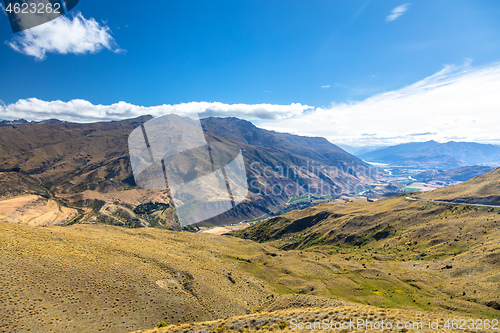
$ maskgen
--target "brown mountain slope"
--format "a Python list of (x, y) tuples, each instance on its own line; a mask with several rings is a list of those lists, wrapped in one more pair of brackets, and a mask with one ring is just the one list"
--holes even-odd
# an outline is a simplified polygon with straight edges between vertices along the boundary
[[(88, 124), (60, 123), (56, 122), (42, 123), (24, 123), (0, 127), (0, 196), (6, 197), (24, 194), (36, 194), (57, 200), (60, 205), (80, 210), (80, 220), (94, 218), (98, 221), (121, 225), (158, 225), (171, 228), (175, 226), (171, 212), (165, 215), (144, 216), (133, 213), (135, 207), (158, 200), (165, 204), (171, 204), (166, 191), (148, 191), (139, 189), (135, 185), (128, 154), (128, 134), (151, 117), (146, 116), (135, 119)], [(355, 187), (373, 181), (373, 175), (365, 163), (323, 139), (292, 136), (283, 139), (284, 135), (260, 129), (248, 122), (232, 118), (210, 118), (203, 121), (207, 136), (211, 141), (229, 140), (241, 147), (245, 158), (250, 191), (247, 201), (208, 223), (225, 223), (258, 217), (277, 209), (291, 197), (303, 195), (308, 193), (330, 195), (340, 193), (353, 193)], [(129, 213), (119, 213), (114, 216), (100, 212), (102, 205), (101, 200)], [(119, 193), (133, 190), (140, 190), (142, 196), (134, 196), (135, 200), (126, 199)], [(315, 148), (311, 141), (321, 143)]]
[(24, 224), (35, 226), (55, 225), (64, 224), (76, 218), (78, 214), (77, 210), (70, 208), (60, 206), (55, 200), (45, 198), (35, 195), (23, 195), (0, 201), (0, 220), (6, 222)]
[(369, 169), (370, 165), (364, 162), (360, 159), (348, 153), (339, 147), (320, 137), (308, 137), (270, 131), (258, 128), (250, 122), (231, 117), (227, 118), (217, 118), (211, 117), (202, 120), (203, 127), (208, 133), (234, 141), (254, 146), (263, 147), (288, 151), (295, 154), (326, 165), (338, 168), (347, 173), (354, 173), (362, 171), (361, 168)]
[(13, 171), (33, 176), (42, 180), (45, 186), (50, 188), (54, 187), (59, 192), (76, 192), (86, 189), (104, 191), (130, 188), (131, 176), (127, 153), (127, 138), (131, 131), (150, 117), (143, 117), (135, 119), (116, 122), (84, 124), (66, 123), (27, 124), (15, 126), (5, 126), (0, 128), (0, 171), (5, 172)]

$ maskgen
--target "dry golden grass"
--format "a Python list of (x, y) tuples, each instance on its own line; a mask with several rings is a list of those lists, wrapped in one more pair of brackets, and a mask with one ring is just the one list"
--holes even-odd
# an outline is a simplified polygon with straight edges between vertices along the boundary
[(500, 168), (496, 169), (496, 170), (474, 178), (466, 182), (453, 186), (440, 189), (417, 196), (425, 199), (429, 199), (449, 201), (454, 201), (458, 200), (463, 202), (485, 204), (500, 205)]
[[(229, 323), (233, 317), (295, 309), (348, 306), (361, 303), (389, 309), (399, 308), (403, 311), (427, 311), (459, 316), (496, 317), (499, 312), (456, 293), (461, 289), (457, 282), (461, 275), (454, 276), (457, 256), (452, 270), (442, 270), (439, 261), (397, 261), (381, 254), (367, 253), (327, 253), (323, 251), (282, 251), (268, 245), (226, 236), (172, 232), (155, 229), (128, 229), (99, 225), (77, 225), (66, 227), (30, 227), (2, 223), (0, 227), (0, 281), (0, 331), (7, 332), (27, 331), (80, 332), (124, 332), (156, 327), (161, 319), (170, 325), (222, 320)], [(266, 314), (267, 318), (283, 318), (273, 314)], [(490, 275), (483, 274), (484, 278), (494, 278), (492, 269)], [(317, 310), (303, 310), (312, 316)]]
[(272, 292), (264, 282), (237, 268), (237, 260), (231, 256), (266, 252), (268, 247), (241, 240), (208, 235), (200, 235), (185, 233), (170, 233), (155, 229), (132, 230), (114, 227), (98, 226), (43, 227), (35, 228), (0, 223), (0, 264), (2, 268), (0, 272), (0, 331), (8, 332), (34, 330), (62, 332), (121, 332), (154, 326), (161, 320), (171, 323), (184, 323), (245, 314), (258, 308)]
[[(499, 209), (467, 206), (457, 206), (405, 200), (402, 196), (370, 203), (325, 204), (299, 211), (293, 211), (275, 219), (263, 222), (239, 232), (239, 236), (260, 241), (282, 249), (295, 249), (304, 253), (318, 253), (319, 263), (329, 261), (337, 265), (338, 271), (344, 273), (325, 283), (331, 294), (347, 300), (385, 307), (404, 307), (417, 306), (424, 310), (445, 308), (464, 313), (497, 315), (500, 302), (500, 227)], [(277, 276), (276, 280), (285, 282), (288, 286), (293, 284), (284, 277)], [(303, 280), (310, 284), (314, 281), (313, 277)], [(321, 274), (311, 273), (312, 277)]]
[[(425, 312), (391, 309), (384, 309), (368, 306), (341, 306), (334, 307), (293, 308), (271, 312), (267, 312), (213, 321), (190, 324), (170, 325), (166, 327), (147, 330), (141, 330), (133, 333), (171, 333), (232, 332), (324, 332), (328, 331), (351, 332), (420, 332), (424, 331), (441, 332), (455, 332), (458, 331), (444, 327), (447, 319), (460, 319), (469, 320), (471, 316), (464, 316), (454, 317), (447, 313), (441, 312)], [(381, 325), (382, 321), (387, 328), (389, 321), (394, 329), (367, 329), (361, 322), (357, 329), (330, 329), (331, 322), (336, 323), (349, 323), (351, 319), (354, 323), (360, 320), (372, 323), (372, 328), (376, 321)], [(316, 322), (316, 329), (297, 329), (299, 321), (305, 324), (310, 323), (312, 328)], [(429, 323), (439, 322), (438, 329), (429, 329)], [(465, 329), (460, 332), (473, 332), (482, 330)], [(326, 327), (320, 327), (326, 319), (328, 323)], [(402, 329), (398, 329), (396, 325), (401, 325)], [(408, 325), (408, 329), (404, 328), (404, 324)]]

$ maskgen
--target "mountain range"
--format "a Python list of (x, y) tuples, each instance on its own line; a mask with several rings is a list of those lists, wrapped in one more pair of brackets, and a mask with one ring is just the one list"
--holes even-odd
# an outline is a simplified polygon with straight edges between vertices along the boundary
[[(174, 227), (172, 210), (158, 209), (148, 210), (153, 216), (137, 214), (134, 210), (145, 212), (140, 206), (158, 202), (171, 207), (172, 203), (167, 192), (145, 190), (136, 187), (130, 164), (127, 141), (129, 133), (152, 117), (144, 116), (139, 118), (121, 121), (84, 124), (54, 121), (31, 123), (26, 121), (4, 122), (0, 129), (0, 196), (10, 197), (22, 194), (34, 194), (58, 202), (61, 206), (78, 210), (77, 219), (71, 213), (71, 221), (91, 218), (97, 221), (123, 225), (156, 225)], [(322, 138), (312, 138), (272, 132), (258, 128), (249, 122), (235, 118), (209, 118), (201, 120), (206, 137), (213, 141), (229, 140), (241, 148), (245, 159), (250, 191), (247, 200), (232, 210), (206, 223), (217, 224), (254, 218), (279, 211), (280, 207), (292, 197), (312, 194), (334, 196), (355, 193), (354, 187), (372, 182), (376, 175), (368, 164)]]
[(469, 142), (455, 142), (439, 143), (435, 141), (407, 143), (375, 150), (357, 155), (361, 159), (370, 162), (385, 163), (394, 166), (398, 166), (421, 169), (434, 169), (447, 170), (463, 166), (478, 165), (491, 165), (496, 166), (500, 165), (500, 147), (492, 144), (484, 144)]

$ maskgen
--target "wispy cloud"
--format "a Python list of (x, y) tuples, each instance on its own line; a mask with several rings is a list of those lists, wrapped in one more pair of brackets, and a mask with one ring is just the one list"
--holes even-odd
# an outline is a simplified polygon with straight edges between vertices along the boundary
[(321, 88), (326, 89), (330, 88), (330, 85), (322, 85)]
[(66, 54), (74, 54), (97, 53), (103, 49), (107, 49), (114, 52), (121, 51), (111, 34), (110, 29), (104, 24), (100, 24), (94, 18), (86, 19), (81, 13), (77, 13), (70, 17), (62, 16), (54, 20), (44, 24), (22, 32), (11, 41), (7, 43), (12, 49), (20, 53), (33, 57), (38, 60), (45, 60), (47, 53)]
[(78, 99), (67, 102), (59, 101), (45, 101), (35, 98), (20, 100), (12, 104), (0, 106), (0, 114), (3, 119), (11, 120), (21, 118), (38, 121), (53, 118), (75, 122), (111, 121), (136, 117), (148, 114), (154, 116), (159, 116), (172, 113), (182, 115), (190, 115), (197, 114), (201, 117), (216, 116), (233, 116), (250, 120), (275, 120), (291, 118), (300, 115), (312, 107), (296, 103), (289, 105), (257, 104), (252, 105), (246, 104), (227, 104), (216, 102), (194, 102), (171, 105), (163, 105), (148, 107), (135, 105), (125, 102), (121, 102), (110, 105), (95, 105), (85, 100)]
[[(335, 104), (327, 108), (319, 108), (288, 119), (264, 122), (259, 125), (268, 129), (305, 135), (322, 136), (335, 143), (342, 143), (352, 145), (397, 144), (402, 142), (431, 140), (442, 141), (470, 141), (500, 143), (498, 131), (500, 127), (500, 75), (500, 63), (480, 68), (471, 68), (467, 62), (464, 66), (447, 66), (437, 73), (411, 85), (400, 89), (376, 95), (361, 101)], [(370, 132), (370, 136), (363, 135)]]
[(409, 8), (410, 4), (408, 3), (395, 7), (391, 12), (391, 14), (386, 17), (386, 21), (389, 22), (391, 22), (397, 19), (405, 13)]

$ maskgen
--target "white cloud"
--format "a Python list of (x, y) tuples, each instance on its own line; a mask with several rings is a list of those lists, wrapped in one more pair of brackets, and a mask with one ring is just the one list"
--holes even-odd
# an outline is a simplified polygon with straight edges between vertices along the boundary
[(321, 88), (327, 89), (330, 88), (330, 85), (325, 85), (321, 86)]
[(391, 14), (386, 17), (386, 21), (389, 22), (391, 22), (397, 19), (405, 13), (408, 9), (410, 4), (408, 3), (395, 7), (391, 12)]
[(216, 102), (194, 102), (171, 105), (162, 105), (149, 107), (139, 106), (124, 102), (120, 102), (110, 105), (95, 105), (85, 100), (78, 99), (67, 102), (59, 101), (45, 101), (34, 98), (20, 100), (12, 104), (0, 106), (0, 118), (8, 120), (12, 120), (21, 118), (38, 121), (53, 118), (75, 122), (88, 122), (117, 120), (131, 118), (148, 114), (154, 116), (159, 116), (171, 113), (185, 115), (198, 114), (202, 117), (215, 116), (232, 116), (250, 120), (278, 120), (298, 116), (312, 107), (296, 103), (289, 105), (257, 104), (253, 105), (243, 104), (227, 104)]
[(11, 41), (7, 43), (11, 48), (20, 53), (32, 56), (38, 60), (44, 60), (47, 53), (68, 54), (70, 53), (75, 54), (96, 53), (105, 48), (114, 52), (121, 51), (111, 35), (109, 27), (99, 23), (93, 18), (87, 19), (83, 17), (81, 13), (76, 13), (70, 18), (62, 16), (49, 22), (24, 31), (22, 32)]
[(470, 141), (500, 143), (500, 64), (472, 69), (467, 64), (463, 66), (447, 66), (439, 72), (418, 82), (398, 90), (375, 95), (363, 101), (335, 104), (327, 108), (319, 108), (288, 119), (261, 123), (260, 126), (269, 129), (306, 135), (323, 136), (333, 142), (354, 145), (395, 144), (404, 142), (434, 140), (442, 142), (449, 141)]
[(125, 119), (147, 114), (155, 116), (171, 113), (190, 115), (198, 112), (201, 117), (212, 116), (233, 116), (249, 120), (258, 120), (258, 126), (268, 129), (304, 135), (325, 137), (334, 143), (356, 146), (365, 145), (387, 145), (408, 142), (434, 140), (442, 142), (451, 141), (471, 141), (500, 144), (500, 63), (480, 68), (471, 68), (469, 64), (461, 66), (447, 66), (436, 74), (401, 89), (375, 95), (365, 100), (334, 104), (329, 107), (322, 108), (299, 104), (284, 105), (262, 104), (227, 104), (216, 102), (195, 102), (172, 105), (163, 105), (147, 107), (121, 102), (110, 105), (95, 105), (85, 100), (59, 101), (44, 101), (34, 98), (20, 100), (15, 103), (7, 105), (0, 104), (0, 118), (9, 120), (23, 118), (30, 120), (42, 120), (52, 118), (77, 122), (89, 122)]

